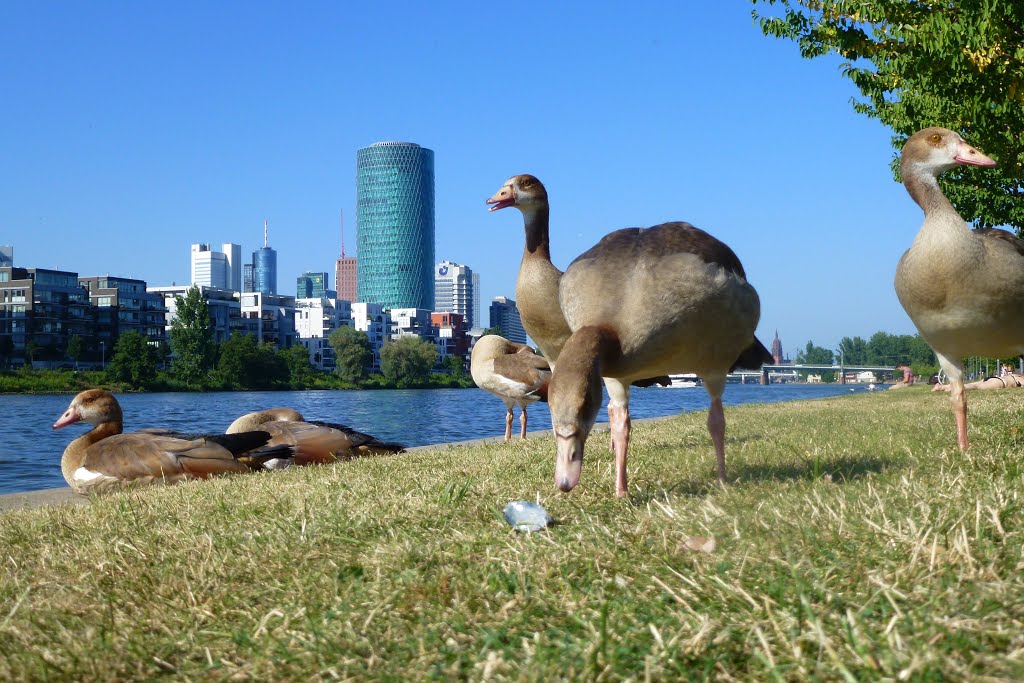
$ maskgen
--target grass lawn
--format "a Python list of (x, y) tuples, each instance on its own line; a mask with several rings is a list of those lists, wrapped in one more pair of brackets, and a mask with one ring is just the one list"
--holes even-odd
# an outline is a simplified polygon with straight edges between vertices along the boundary
[[(1024, 536), (1024, 391), (971, 393), (971, 452), (959, 454), (948, 396), (910, 389), (816, 401), (726, 408), (730, 485), (714, 484), (714, 456), (703, 413), (635, 424), (630, 456), (630, 499), (615, 499), (607, 433), (591, 436), (581, 485), (568, 496), (553, 489), (553, 441), (549, 438), (412, 453), (394, 457), (135, 491), (96, 499), (90, 503), (0, 514), (0, 680), (312, 680), (327, 679), (704, 680), (1024, 680), (1024, 582), (1021, 577)], [(539, 499), (559, 524), (529, 536), (509, 530), (500, 513), (510, 499)], [(712, 552), (691, 551), (706, 538), (715, 540)]]

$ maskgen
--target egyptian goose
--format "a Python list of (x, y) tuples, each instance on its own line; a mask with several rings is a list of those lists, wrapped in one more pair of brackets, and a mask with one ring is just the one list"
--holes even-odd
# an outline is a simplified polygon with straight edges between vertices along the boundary
[(907, 191), (924, 212), (924, 221), (908, 251), (902, 257), (895, 273), (895, 288), (898, 298), (924, 340), (931, 346), (950, 381), (950, 392), (960, 449), (968, 449), (966, 397), (964, 391), (962, 358), (970, 356), (1009, 357), (1024, 353), (1024, 242), (1006, 231), (995, 229), (971, 230), (941, 191), (937, 178), (944, 172), (960, 165), (995, 166), (996, 162), (963, 140), (957, 132), (932, 126), (909, 136), (901, 155), (900, 172)]
[(544, 357), (536, 354), (528, 345), (515, 343), (497, 335), (487, 335), (480, 338), (474, 346), (471, 356), (471, 375), (477, 386), (493, 394), (502, 400), (506, 407), (505, 441), (510, 441), (513, 421), (513, 406), (518, 405), (520, 409), (521, 438), (525, 438), (527, 430), (527, 405), (534, 402), (547, 400), (547, 385), (551, 375), (549, 363)]
[(659, 374), (697, 373), (711, 399), (707, 424), (716, 452), (719, 480), (726, 480), (724, 441), (725, 422), (722, 399), (727, 373), (737, 368), (756, 369), (773, 358), (754, 334), (759, 317), (759, 299), (734, 252), (719, 240), (685, 222), (672, 222), (645, 229), (629, 228), (612, 232), (570, 264), (560, 283), (560, 306), (573, 333), (564, 346), (549, 386), (549, 401), (556, 442), (556, 486), (567, 492), (579, 482), (585, 443), (600, 407), (602, 377), (609, 393), (608, 412), (616, 464), (616, 496), (627, 495), (626, 460), (630, 428), (628, 405), (630, 381)]
[(514, 206), (523, 214), (525, 231), (525, 245), (516, 283), (516, 302), (524, 329), (553, 367), (571, 331), (557, 304), (559, 287), (562, 272), (551, 263), (549, 245), (549, 206), (547, 193), (543, 184), (535, 176), (524, 174), (511, 177), (486, 203), (490, 205), (490, 212)]
[(280, 461), (265, 461), (264, 466), (269, 469), (279, 469), (293, 465), (327, 464), (366, 455), (397, 453), (403, 452), (405, 448), (402, 444), (382, 442), (372, 436), (359, 432), (344, 425), (306, 421), (298, 411), (285, 407), (277, 407), (247, 414), (236, 419), (226, 430), (227, 434), (256, 430), (263, 430), (271, 434), (268, 446), (288, 446), (292, 448), (292, 457)]
[[(181, 438), (158, 433), (139, 432), (123, 434), (123, 413), (115, 397), (107, 390), (93, 389), (79, 393), (52, 427), (58, 429), (83, 420), (95, 427), (70, 443), (62, 454), (61, 465), (63, 476), (74, 491), (80, 494), (112, 490), (128, 486), (161, 483), (173, 484), (190, 479), (202, 479), (218, 474), (251, 472), (263, 457), (252, 455), (269, 441), (270, 435), (265, 432), (246, 432), (233, 435), (195, 435), (190, 438)], [(272, 449), (262, 452), (269, 457), (281, 456), (288, 449)], [(253, 458), (250, 466), (238, 459), (246, 454)]]

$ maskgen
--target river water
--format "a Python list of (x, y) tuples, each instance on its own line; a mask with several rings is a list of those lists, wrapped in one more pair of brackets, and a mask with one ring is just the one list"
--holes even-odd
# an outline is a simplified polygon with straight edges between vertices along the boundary
[[(247, 412), (278, 406), (290, 406), (300, 411), (307, 419), (342, 423), (380, 439), (416, 446), (498, 436), (504, 433), (504, 405), (495, 397), (476, 389), (190, 393), (118, 394), (124, 414), (126, 432), (146, 427), (162, 427), (191, 432), (222, 432), (236, 417)], [(65, 486), (60, 469), (60, 458), (67, 444), (86, 430), (87, 425), (72, 425), (56, 432), (50, 425), (63, 413), (73, 396), (69, 394), (0, 395), (0, 408), (8, 424), (2, 435), (5, 446), (0, 455), (0, 494)], [(780, 384), (764, 386), (757, 384), (730, 384), (725, 392), (724, 404), (769, 403), (829, 397), (865, 391), (864, 387), (829, 384)], [(702, 388), (651, 388), (631, 390), (631, 418), (655, 417), (706, 409), (710, 401)], [(550, 430), (550, 417), (545, 403), (529, 407), (529, 430)], [(608, 421), (603, 407), (597, 422)], [(518, 408), (513, 432), (518, 433)]]

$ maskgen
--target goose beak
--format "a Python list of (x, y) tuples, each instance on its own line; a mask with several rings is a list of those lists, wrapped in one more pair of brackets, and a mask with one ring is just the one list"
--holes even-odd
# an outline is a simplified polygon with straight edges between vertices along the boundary
[(956, 156), (954, 157), (957, 162), (964, 165), (972, 165), (986, 167), (993, 167), (997, 165), (997, 162), (970, 145), (966, 141), (961, 140), (958, 145)]
[(52, 425), (52, 429), (56, 430), (79, 421), (82, 419), (80, 414), (75, 406), (70, 406), (60, 418)]
[(489, 211), (495, 211), (515, 205), (515, 198), (511, 187), (507, 185), (500, 189), (500, 190), (485, 202), (490, 205)]
[(581, 476), (585, 439), (580, 433), (575, 433), (567, 436), (557, 435), (556, 440), (557, 444), (555, 481), (557, 488), (564, 492), (569, 492), (577, 485)]

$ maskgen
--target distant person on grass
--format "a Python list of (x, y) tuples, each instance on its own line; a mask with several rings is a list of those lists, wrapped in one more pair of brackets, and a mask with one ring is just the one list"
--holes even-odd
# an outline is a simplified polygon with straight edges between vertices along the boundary
[[(1009, 373), (999, 376), (991, 376), (981, 380), (964, 384), (966, 390), (978, 389), (983, 390), (1012, 388), (1019, 388), (1024, 386), (1024, 374), (1020, 374), (1010, 371)], [(934, 385), (932, 391), (950, 391), (950, 386), (940, 382)]]

